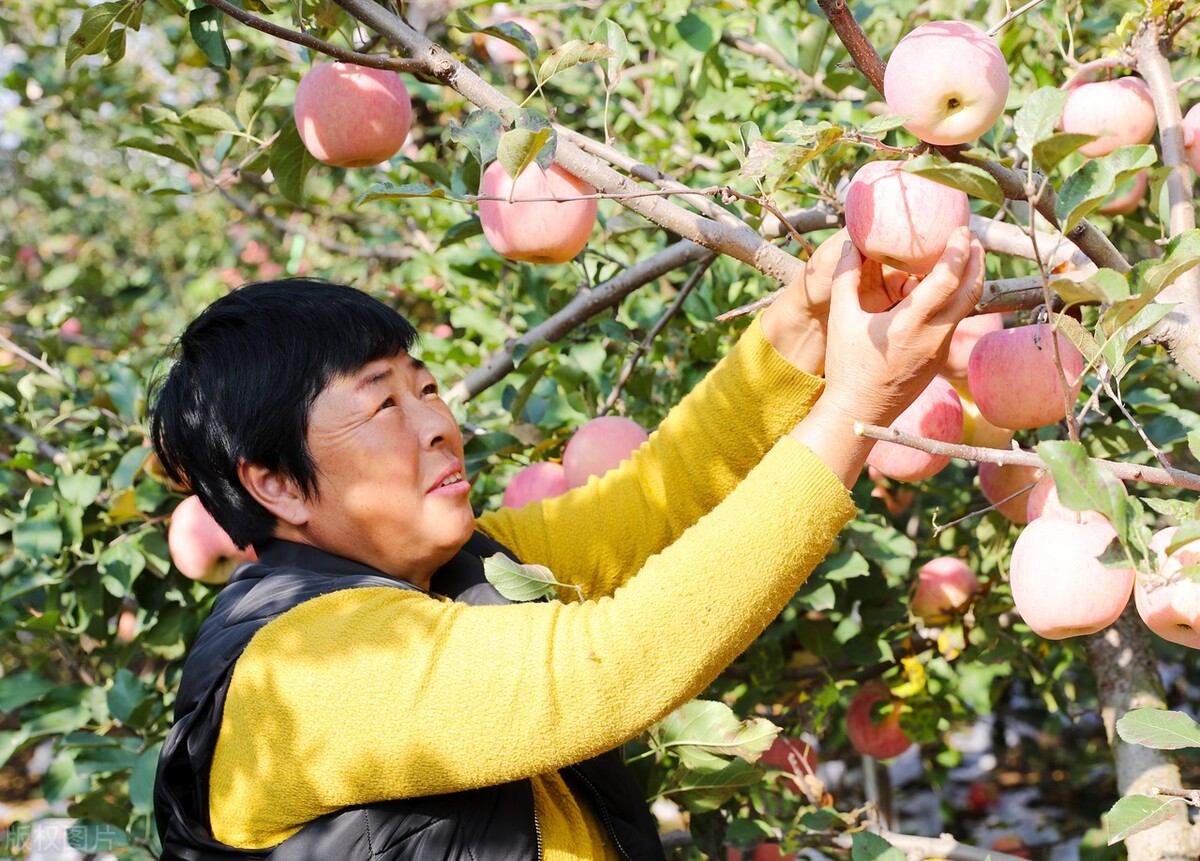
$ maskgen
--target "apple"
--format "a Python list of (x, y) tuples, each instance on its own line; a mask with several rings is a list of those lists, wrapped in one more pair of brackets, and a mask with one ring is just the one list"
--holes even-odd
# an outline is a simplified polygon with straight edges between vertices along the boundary
[[(848, 705), (846, 729), (850, 742), (859, 753), (879, 759), (887, 759), (903, 753), (912, 743), (900, 725), (899, 704), (892, 696), (886, 683), (875, 681), (863, 685), (855, 694)], [(893, 702), (893, 710), (875, 723), (872, 716), (872, 708), (876, 703), (887, 701)]]
[(846, 190), (845, 201), (845, 222), (852, 242), (865, 257), (918, 276), (927, 275), (937, 262), (954, 230), (968, 225), (970, 213), (968, 197), (964, 192), (902, 170), (899, 161), (874, 161), (866, 164), (855, 173)]
[(116, 627), (116, 637), (119, 642), (126, 644), (132, 643), (136, 639), (139, 627), (137, 615), (135, 610), (129, 607), (123, 607), (118, 615)]
[(197, 495), (190, 495), (177, 505), (171, 516), (168, 531), (168, 546), (173, 564), (189, 579), (210, 584), (224, 584), (239, 563), (258, 560), (253, 547), (240, 550), (204, 507)]
[(1032, 522), (1040, 517), (1078, 519), (1083, 515), (1093, 514), (1099, 516), (1098, 512), (1077, 512), (1063, 505), (1059, 498), (1053, 477), (1048, 471), (1037, 482), (1026, 498), (1027, 504), (1027, 521)]
[(996, 426), (983, 417), (974, 401), (964, 380), (954, 385), (960, 397), (964, 416), (963, 443), (967, 445), (990, 448), (1009, 449), (1014, 434), (1013, 430)]
[(938, 624), (944, 622), (950, 614), (964, 606), (980, 587), (980, 581), (975, 572), (960, 559), (953, 557), (938, 557), (926, 563), (918, 570), (918, 581), (910, 604), (912, 612), (928, 624)]
[[(995, 509), (1011, 522), (1021, 525), (1028, 523), (1028, 499), (1033, 485), (1038, 481), (1042, 471), (1040, 467), (1014, 464), (1003, 465), (987, 462), (980, 462), (978, 468), (978, 475), (981, 490), (990, 503), (995, 504), (1003, 500), (1008, 500)], [(1009, 498), (1024, 489), (1019, 495)]]
[(815, 750), (808, 742), (779, 734), (770, 747), (759, 759), (759, 764), (785, 773), (797, 792), (803, 792), (802, 781), (806, 775), (815, 775), (818, 762)]
[[(597, 200), (583, 196), (595, 194), (595, 189), (554, 163), (547, 171), (535, 163), (529, 164), (514, 182), (502, 165), (496, 160), (485, 171), (480, 184), (480, 195), (502, 199), (478, 201), (478, 208), (484, 235), (496, 253), (510, 259), (543, 264), (562, 263), (571, 260), (586, 246), (596, 220)], [(537, 200), (542, 198), (554, 198), (558, 200)]]
[(443, 323), (435, 326), (432, 331), (433, 335), (438, 338), (445, 340), (451, 338), (453, 335), (453, 326)]
[(1181, 129), (1186, 155), (1194, 172), (1200, 175), (1200, 102), (1190, 108), (1182, 120)]
[(1024, 528), (1014, 545), (1010, 565), (1010, 583), (1016, 610), (1034, 632), (1047, 639), (1055, 640), (1094, 633), (1113, 623), (1127, 605), (1133, 590), (1135, 574), (1133, 568), (1108, 568), (1099, 559), (1117, 535), (1109, 521), (1101, 515), (1094, 513), (1077, 521), (1066, 518), (1040, 517)]
[(586, 485), (592, 476), (601, 476), (631, 456), (649, 437), (645, 430), (631, 419), (618, 416), (604, 416), (589, 421), (575, 432), (564, 449), (562, 464), (569, 487), (574, 488)]
[(1157, 557), (1157, 573), (1151, 574), (1139, 571), (1136, 576), (1134, 592), (1135, 605), (1140, 616), (1148, 628), (1164, 639), (1194, 649), (1200, 649), (1200, 582), (1182, 570), (1186, 567), (1200, 565), (1200, 540), (1191, 542), (1179, 548), (1168, 556), (1166, 552), (1177, 531), (1176, 526), (1157, 531), (1148, 545)]
[(564, 468), (561, 464), (550, 462), (541, 462), (528, 465), (517, 472), (510, 481), (505, 489), (502, 499), (502, 507), (520, 508), (535, 501), (560, 495), (570, 489)]
[(73, 316), (63, 321), (59, 327), (59, 331), (60, 335), (69, 338), (78, 336), (82, 334), (83, 328), (81, 321), (77, 317)]
[(1049, 337), (1051, 332), (1049, 325), (1040, 323), (1000, 330), (983, 335), (973, 348), (968, 365), (968, 387), (982, 415), (994, 425), (1015, 430), (1036, 428), (1058, 422), (1066, 416), (1067, 400), (1074, 402), (1082, 386), (1083, 357), (1077, 348), (1061, 333), (1056, 333), (1058, 349), (1069, 390), (1069, 399), (1063, 397), (1061, 376), (1055, 362), (1055, 351)]
[[(504, 40), (493, 36), (486, 36), (483, 42), (483, 50), (489, 61), (497, 64), (510, 65), (530, 59), (522, 49)], [(493, 25), (503, 23), (510, 23), (518, 25), (536, 38), (545, 35), (545, 29), (537, 21), (527, 17), (516, 16), (505, 19), (493, 21)]]
[(1156, 128), (1156, 117), (1148, 86), (1140, 77), (1126, 77), (1115, 80), (1084, 83), (1074, 87), (1069, 91), (1059, 124), (1062, 131), (1069, 133), (1098, 135), (1097, 139), (1081, 147), (1078, 152), (1092, 159), (1109, 154), (1120, 146), (1150, 143)]
[(1104, 202), (1098, 209), (1099, 213), (1107, 215), (1129, 214), (1137, 210), (1145, 197), (1149, 182), (1149, 175), (1147, 170), (1141, 170), (1133, 177), (1120, 185)]
[(885, 69), (884, 94), (889, 112), (908, 117), (903, 126), (923, 141), (936, 145), (954, 145), (974, 140), (988, 131), (1003, 114), (1010, 84), (1007, 62), (993, 39), (982, 29), (971, 23), (955, 21), (934, 21), (919, 26), (905, 35), (893, 50)]
[(402, 147), (411, 127), (412, 107), (407, 89), (396, 72), (337, 62), (322, 62), (314, 65), (302, 78), (297, 88), (294, 103), (295, 122), (302, 142), (311, 155), (324, 164), (342, 167), (372, 166), (391, 159)]
[(953, 380), (965, 380), (968, 370), (969, 357), (975, 345), (983, 335), (1004, 328), (1004, 314), (1000, 312), (969, 316), (958, 323), (953, 333), (946, 362), (941, 372), (945, 376)]
[[(890, 428), (915, 435), (950, 443), (961, 443), (963, 427), (963, 414), (961, 401), (952, 384), (942, 377), (934, 377), (928, 386), (906, 410), (891, 424)], [(880, 441), (875, 444), (867, 458), (867, 463), (883, 475), (901, 481), (916, 481), (926, 479), (937, 473), (949, 463), (950, 456), (931, 454), (894, 443)]]

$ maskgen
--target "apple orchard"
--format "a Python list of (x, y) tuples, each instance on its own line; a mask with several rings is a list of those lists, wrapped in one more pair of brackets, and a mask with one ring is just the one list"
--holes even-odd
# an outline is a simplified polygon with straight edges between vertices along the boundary
[(943, 372), (891, 428), (859, 427), (878, 442), (853, 493), (860, 513), (788, 608), (706, 693), (625, 747), (673, 858), (1195, 859), (1200, 856), (1200, 727), (1193, 721), (1200, 696), (1200, 242), (1193, 195), (1200, 166), (1200, 7), (1194, 2), (752, 2), (737, 0), (524, 4), (127, 0), (99, 3), (56, 0), (0, 7), (3, 79), (0, 376), (0, 631), (0, 825), (11, 830), (49, 813), (75, 818), (80, 848), (157, 858), (150, 792), (184, 653), (229, 571), (244, 557), (185, 489), (168, 481), (146, 446), (146, 391), (168, 342), (211, 300), (249, 281), (304, 274), (341, 281), (383, 297), (423, 331), (422, 351), (468, 435), (467, 463), (478, 509), (521, 505), (583, 485), (627, 456), (721, 356), (821, 241), (843, 227), (862, 254), (918, 277), (928, 272), (954, 228), (969, 224), (987, 250), (984, 300), (957, 331)]

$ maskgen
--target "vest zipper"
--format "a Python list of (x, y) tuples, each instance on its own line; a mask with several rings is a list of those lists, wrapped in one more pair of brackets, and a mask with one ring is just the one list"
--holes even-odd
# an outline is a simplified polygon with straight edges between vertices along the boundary
[(615, 832), (612, 820), (605, 804), (599, 792), (582, 771), (573, 765), (566, 767), (568, 771), (582, 782), (587, 789), (600, 813), (604, 826), (620, 856), (627, 861), (632, 861), (631, 857), (620, 843)]
[(536, 809), (536, 798), (533, 804), (533, 823), (534, 827), (537, 853), (536, 856), (536, 861), (543, 861), (543, 846), (542, 833)]

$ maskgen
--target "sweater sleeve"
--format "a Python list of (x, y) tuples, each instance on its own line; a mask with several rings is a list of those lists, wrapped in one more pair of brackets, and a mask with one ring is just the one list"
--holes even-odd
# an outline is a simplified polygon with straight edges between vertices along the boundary
[[(794, 368), (767, 340), (757, 317), (725, 358), (668, 415), (644, 446), (615, 470), (561, 496), (515, 510), (505, 508), (482, 515), (477, 522), (479, 529), (515, 552), (524, 562), (545, 565), (563, 582), (579, 585), (588, 599), (611, 594), (655, 553), (663, 549), (730, 493), (767, 451), (806, 415), (824, 387), (821, 379)], [(637, 523), (637, 529), (622, 529), (624, 523)], [(562, 597), (569, 600), (575, 593), (564, 591)]]
[[(360, 803), (462, 790), (542, 774), (608, 750), (630, 739), (705, 688), (770, 622), (827, 552), (836, 535), (855, 512), (847, 490), (808, 448), (785, 436), (728, 496), (610, 597), (570, 604), (556, 602), (473, 607), (387, 587), (343, 591), (305, 602), (258, 631), (237, 664), (227, 698), (211, 774), (210, 808), (213, 833), (222, 842), (245, 849), (271, 847), (323, 813)], [(638, 522), (619, 523), (623, 533), (637, 531)]]

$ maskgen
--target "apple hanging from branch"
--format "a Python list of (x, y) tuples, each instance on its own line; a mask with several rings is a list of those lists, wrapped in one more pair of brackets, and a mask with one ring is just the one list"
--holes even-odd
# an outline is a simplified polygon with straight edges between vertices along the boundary
[(578, 429), (568, 442), (564, 450), (562, 463), (566, 479), (571, 489), (587, 484), (591, 476), (601, 476), (631, 456), (649, 437), (646, 431), (631, 419), (619, 416), (604, 416), (591, 420)]
[(391, 159), (402, 147), (409, 133), (412, 117), (411, 99), (403, 82), (395, 72), (338, 62), (316, 63), (303, 77), (295, 92), (294, 113), (297, 130), (305, 147), (314, 158), (325, 164), (342, 167), (359, 167), (372, 166)]
[(593, 187), (554, 163), (545, 171), (536, 163), (529, 163), (514, 181), (499, 161), (494, 161), (484, 172), (480, 186), (480, 195), (497, 199), (477, 201), (484, 236), (496, 252), (509, 259), (542, 264), (564, 263), (575, 257), (586, 245), (595, 224), (597, 213), (597, 200), (588, 196), (596, 193)]
[(225, 583), (238, 565), (248, 561), (257, 561), (257, 555), (252, 547), (240, 549), (203, 506), (198, 496), (192, 494), (178, 504), (171, 515), (168, 531), (168, 546), (172, 561), (182, 574), (189, 579), (213, 585)]
[(565, 470), (561, 464), (552, 462), (541, 462), (528, 465), (517, 472), (509, 482), (504, 491), (501, 506), (513, 508), (521, 508), (533, 502), (558, 496), (570, 489)]

